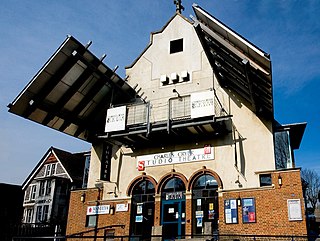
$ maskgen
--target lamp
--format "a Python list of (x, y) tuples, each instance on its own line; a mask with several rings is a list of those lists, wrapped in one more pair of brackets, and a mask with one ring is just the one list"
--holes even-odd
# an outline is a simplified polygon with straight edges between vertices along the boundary
[(110, 209), (110, 214), (113, 215), (115, 210), (114, 206), (111, 206)]
[(80, 200), (83, 204), (85, 201), (86, 194), (84, 193), (82, 193), (80, 197)]
[(282, 185), (282, 178), (279, 174), (278, 179), (278, 183), (281, 188)]
[(241, 198), (239, 196), (237, 199), (237, 205), (240, 206), (241, 206)]
[(178, 91), (175, 89), (173, 89), (173, 93), (177, 93), (179, 99), (181, 99), (182, 98)]

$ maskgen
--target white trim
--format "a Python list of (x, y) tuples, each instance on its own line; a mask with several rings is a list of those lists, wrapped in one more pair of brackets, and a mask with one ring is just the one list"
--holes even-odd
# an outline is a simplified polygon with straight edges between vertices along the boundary
[(55, 153), (53, 149), (53, 153), (57, 160), (60, 164), (62, 169), (63, 169), (65, 173), (68, 177), (73, 184), (73, 180), (67, 171), (64, 167), (57, 155)]

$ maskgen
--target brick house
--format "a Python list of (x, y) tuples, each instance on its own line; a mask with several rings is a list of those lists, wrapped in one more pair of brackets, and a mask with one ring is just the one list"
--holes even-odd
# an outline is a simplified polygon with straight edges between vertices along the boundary
[(67, 231), (69, 235), (83, 232), (98, 234), (109, 233), (119, 235), (162, 235), (166, 238), (178, 238), (204, 234), (307, 235), (300, 170), (295, 165), (294, 150), (300, 147), (306, 123), (280, 125), (274, 118), (271, 62), (268, 54), (219, 21), (198, 5), (192, 5), (196, 16), (189, 20), (181, 14), (181, 7), (177, 1), (177, 11), (161, 30), (152, 33), (150, 43), (130, 66), (126, 67), (126, 80), (120, 77), (88, 50), (90, 44), (84, 46), (71, 36), (67, 38), (21, 94), (9, 106), (9, 111), (72, 136), (92, 143), (88, 188), (71, 192)]
[(24, 193), (23, 209), (23, 223), (42, 224), (59, 224), (65, 227), (67, 219), (69, 205), (70, 191), (73, 189), (85, 187), (86, 183), (84, 176), (85, 165), (88, 165), (91, 156), (86, 153), (75, 153), (73, 154), (51, 146), (21, 186)]

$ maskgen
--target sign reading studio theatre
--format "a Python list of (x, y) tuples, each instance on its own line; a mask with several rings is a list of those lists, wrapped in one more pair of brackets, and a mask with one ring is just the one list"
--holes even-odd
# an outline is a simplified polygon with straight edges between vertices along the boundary
[(146, 167), (151, 167), (155, 166), (168, 165), (184, 163), (211, 160), (215, 159), (214, 158), (214, 148), (208, 145), (203, 148), (183, 150), (180, 151), (168, 152), (153, 154), (138, 156), (137, 159), (137, 169), (140, 171), (144, 171)]

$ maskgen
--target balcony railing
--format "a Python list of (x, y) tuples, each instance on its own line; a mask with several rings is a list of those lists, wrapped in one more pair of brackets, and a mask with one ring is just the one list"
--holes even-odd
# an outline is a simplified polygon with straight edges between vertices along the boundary
[[(169, 99), (169, 101), (165, 102), (155, 102), (151, 105), (150, 103), (135, 104), (127, 107), (127, 126), (137, 125), (141, 125), (149, 123), (164, 122), (170, 120), (192, 119), (191, 118), (190, 96), (181, 96), (183, 97)], [(214, 109), (215, 117), (219, 117), (226, 116), (227, 114), (224, 109), (219, 102), (216, 97), (214, 103)]]

